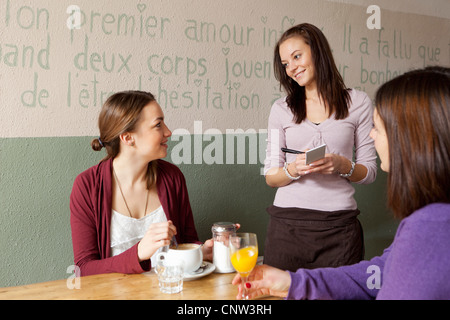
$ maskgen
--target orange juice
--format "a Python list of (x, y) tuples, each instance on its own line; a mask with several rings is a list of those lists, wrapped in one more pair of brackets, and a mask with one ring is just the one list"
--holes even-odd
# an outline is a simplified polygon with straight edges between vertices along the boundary
[(251, 247), (246, 247), (238, 250), (231, 255), (231, 262), (233, 266), (239, 273), (243, 274), (247, 274), (253, 269), (256, 264), (258, 256), (258, 249), (254, 246), (249, 246)]

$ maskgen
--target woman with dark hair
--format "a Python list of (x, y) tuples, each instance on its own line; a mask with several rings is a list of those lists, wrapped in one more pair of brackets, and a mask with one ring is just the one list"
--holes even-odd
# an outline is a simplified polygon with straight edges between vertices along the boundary
[[(335, 268), (320, 268), (313, 270), (300, 269), (295, 273), (284, 271), (265, 265), (256, 267), (248, 278), (249, 282), (245, 284), (251, 299), (265, 293), (295, 299), (450, 299), (450, 251), (448, 247), (450, 240), (450, 69), (442, 67), (430, 67), (425, 69), (406, 73), (382, 85), (376, 95), (376, 108), (373, 115), (375, 125), (371, 132), (381, 163), (381, 169), (388, 172), (388, 204), (395, 216), (401, 220), (393, 242), (381, 256), (352, 265)], [(240, 284), (238, 275), (233, 281), (234, 284)]]
[[(163, 112), (151, 93), (136, 91), (114, 93), (104, 104), (99, 116), (99, 124), (100, 136), (92, 141), (91, 145), (94, 150), (106, 149), (107, 155), (99, 164), (83, 172), (75, 179), (70, 199), (72, 238), (75, 264), (79, 267), (82, 276), (94, 274), (115, 272), (126, 273), (139, 273), (150, 270), (152, 266), (151, 259), (161, 248), (170, 244), (174, 236), (178, 243), (188, 243), (199, 242), (195, 227), (184, 176), (177, 167), (161, 159), (167, 156), (167, 142), (172, 133), (165, 124)], [(211, 257), (212, 241), (208, 242), (203, 248), (205, 258)]]
[[(280, 38), (275, 48), (274, 57), (275, 74), (288, 96), (276, 101), (272, 107), (268, 123), (268, 142), (265, 166), (266, 181), (269, 186), (278, 188), (273, 205), (267, 209), (270, 215), (263, 262), (273, 266), (294, 271), (299, 268), (334, 267), (357, 262), (364, 258), (364, 247), (362, 229), (357, 217), (359, 213), (354, 196), (354, 188), (351, 183), (365, 184), (372, 183), (376, 177), (376, 156), (373, 142), (369, 135), (372, 125), (372, 104), (367, 95), (357, 90), (347, 89), (336, 67), (330, 47), (324, 35), (316, 26), (304, 23), (287, 30)], [(324, 158), (306, 166), (305, 154), (282, 153), (281, 148), (305, 151), (326, 143), (326, 153)]]

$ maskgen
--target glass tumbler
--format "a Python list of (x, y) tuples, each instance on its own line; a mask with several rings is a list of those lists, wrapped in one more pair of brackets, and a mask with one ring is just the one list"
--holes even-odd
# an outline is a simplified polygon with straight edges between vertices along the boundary
[(181, 292), (183, 289), (184, 265), (183, 261), (170, 261), (166, 259), (166, 255), (164, 252), (158, 254), (157, 259), (157, 264), (155, 269), (158, 279), (160, 291), (164, 293), (173, 294)]

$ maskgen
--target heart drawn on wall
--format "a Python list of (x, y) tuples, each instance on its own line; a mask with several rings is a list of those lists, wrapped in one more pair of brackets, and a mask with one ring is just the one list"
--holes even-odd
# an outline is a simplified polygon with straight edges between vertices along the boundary
[(145, 5), (147, 4), (140, 3), (138, 5), (137, 3), (137, 8), (141, 14), (144, 10), (145, 10), (147, 6)]

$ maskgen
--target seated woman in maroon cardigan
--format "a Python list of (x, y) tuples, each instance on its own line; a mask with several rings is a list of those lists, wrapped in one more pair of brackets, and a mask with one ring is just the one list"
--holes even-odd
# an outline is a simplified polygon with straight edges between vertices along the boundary
[[(177, 167), (160, 159), (167, 156), (167, 143), (171, 133), (164, 121), (164, 114), (152, 94), (139, 91), (130, 91), (113, 94), (104, 104), (99, 116), (100, 137), (93, 140), (91, 146), (96, 152), (106, 147), (107, 155), (99, 164), (88, 169), (76, 177), (70, 198), (71, 223), (74, 261), (79, 268), (82, 276), (94, 274), (114, 272), (127, 273), (140, 273), (150, 270), (152, 257), (175, 236), (178, 243), (199, 243), (184, 177)], [(203, 247), (205, 259), (211, 258), (212, 241), (208, 240)]]

